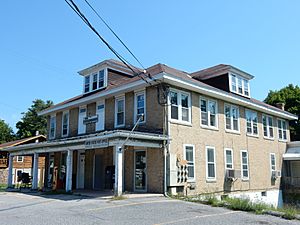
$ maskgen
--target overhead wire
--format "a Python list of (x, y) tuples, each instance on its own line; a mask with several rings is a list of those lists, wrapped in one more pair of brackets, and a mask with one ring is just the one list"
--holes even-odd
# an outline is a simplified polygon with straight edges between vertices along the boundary
[(134, 75), (136, 75), (140, 78), (146, 83), (152, 85), (142, 76), (141, 75), (146, 71), (141, 72), (137, 72), (133, 70), (132, 65), (123, 57), (111, 46), (110, 45), (99, 33), (91, 24), (89, 21), (80, 10), (78, 6), (75, 4), (73, 0), (65, 0), (65, 1), (68, 5), (81, 19), (99, 38), (109, 49), (109, 50), (113, 52), (113, 53), (126, 67), (132, 71)]

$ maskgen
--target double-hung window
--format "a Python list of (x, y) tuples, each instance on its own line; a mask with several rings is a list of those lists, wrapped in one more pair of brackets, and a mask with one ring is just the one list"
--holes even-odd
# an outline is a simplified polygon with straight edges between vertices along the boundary
[(226, 130), (236, 131), (239, 132), (239, 108), (236, 106), (225, 104), (224, 110), (225, 112), (225, 116)]
[(78, 134), (82, 134), (86, 133), (86, 124), (84, 124), (84, 120), (87, 115), (87, 110), (86, 106), (81, 106), (79, 109), (78, 124)]
[(245, 110), (246, 117), (246, 121), (247, 125), (246, 128), (247, 134), (253, 135), (257, 136), (258, 134), (258, 121), (257, 112), (256, 112), (249, 110)]
[(232, 92), (248, 97), (250, 96), (250, 90), (249, 81), (246, 79), (238, 75), (234, 74), (230, 74), (230, 88), (231, 92)]
[(274, 153), (271, 153), (270, 156), (270, 165), (271, 175), (273, 171), (276, 171), (276, 157)]
[(188, 177), (188, 181), (192, 181), (195, 180), (195, 155), (194, 146), (192, 145), (184, 145), (184, 149), (185, 153), (184, 152), (184, 157), (187, 162)]
[(84, 81), (84, 93), (86, 93), (90, 91), (90, 76), (88, 75), (89, 76), (85, 76)]
[(140, 121), (138, 122), (145, 122), (146, 117), (145, 102), (145, 91), (143, 91), (141, 92), (135, 93), (135, 121), (137, 121), (140, 117)]
[(99, 73), (98, 88), (101, 88), (105, 86), (105, 70), (100, 70)]
[(200, 104), (201, 116), (200, 121), (201, 119), (201, 125), (204, 126), (210, 127), (217, 128), (217, 102), (212, 100), (209, 100), (205, 98), (201, 97), (200, 100)]
[(215, 149), (214, 147), (206, 146), (206, 179), (209, 180), (216, 180), (216, 166), (215, 153)]
[(191, 105), (190, 94), (188, 93), (176, 90), (171, 90), (170, 93), (171, 114), (171, 120), (175, 120), (186, 123), (190, 123), (191, 121)]
[(243, 180), (248, 180), (249, 178), (249, 169), (248, 156), (248, 152), (246, 150), (242, 150), (241, 153), (241, 176)]
[(125, 96), (123, 96), (115, 99), (115, 127), (120, 127), (125, 125)]
[(225, 165), (225, 169), (233, 169), (233, 153), (232, 149), (226, 148), (224, 149)]
[(278, 119), (277, 121), (278, 125), (278, 136), (279, 140), (283, 140), (286, 141), (287, 139), (287, 124), (285, 120)]
[(50, 128), (49, 135), (49, 139), (53, 139), (55, 138), (56, 128), (56, 116), (54, 115), (53, 114), (50, 118)]
[(268, 138), (272, 138), (273, 140), (274, 136), (273, 121), (273, 118), (272, 117), (267, 115), (263, 115), (262, 118), (263, 127), (264, 137)]
[(64, 113), (63, 111), (62, 122), (62, 135), (63, 137), (68, 136), (69, 132), (69, 113), (70, 112), (66, 111)]

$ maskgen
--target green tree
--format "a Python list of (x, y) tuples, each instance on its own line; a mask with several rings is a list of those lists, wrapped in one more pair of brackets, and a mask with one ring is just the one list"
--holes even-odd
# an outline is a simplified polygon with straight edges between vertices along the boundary
[(0, 144), (14, 140), (14, 134), (12, 128), (6, 123), (5, 122), (5, 121), (0, 119)]
[(17, 137), (19, 138), (23, 138), (30, 137), (35, 135), (36, 131), (39, 131), (40, 135), (41, 134), (47, 135), (47, 121), (46, 117), (42, 116), (38, 116), (38, 112), (39, 112), (53, 105), (53, 101), (47, 100), (45, 103), (44, 101), (40, 99), (36, 99), (28, 110), (27, 112), (22, 112), (23, 116), (19, 122), (17, 122), (16, 127), (18, 129), (17, 133)]
[(300, 140), (300, 122), (299, 118), (300, 114), (300, 89), (298, 85), (294, 86), (293, 84), (289, 84), (289, 85), (283, 88), (278, 91), (269, 91), (268, 95), (264, 101), (265, 102), (271, 105), (276, 106), (276, 103), (284, 103), (285, 105), (285, 110), (293, 114), (298, 115), (298, 120), (296, 121), (290, 121), (291, 140), (295, 141), (296, 140)]

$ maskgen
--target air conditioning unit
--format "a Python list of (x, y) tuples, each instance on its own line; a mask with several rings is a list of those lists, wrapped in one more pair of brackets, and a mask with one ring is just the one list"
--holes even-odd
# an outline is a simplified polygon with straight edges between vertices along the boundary
[(241, 177), (241, 172), (240, 170), (228, 169), (226, 171), (226, 179), (230, 181), (232, 181)]
[(272, 179), (276, 179), (280, 177), (281, 177), (281, 171), (272, 171), (271, 177)]

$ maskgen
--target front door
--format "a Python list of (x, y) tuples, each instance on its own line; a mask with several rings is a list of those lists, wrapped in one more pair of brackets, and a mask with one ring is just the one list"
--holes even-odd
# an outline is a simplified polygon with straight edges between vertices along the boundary
[(78, 151), (78, 162), (77, 166), (78, 164), (77, 179), (77, 188), (79, 189), (83, 189), (84, 187), (84, 181), (85, 165), (85, 152), (83, 151)]
[(139, 150), (135, 151), (135, 162), (134, 179), (134, 183), (135, 191), (146, 191), (147, 189), (147, 182), (146, 161), (146, 151), (144, 150)]

